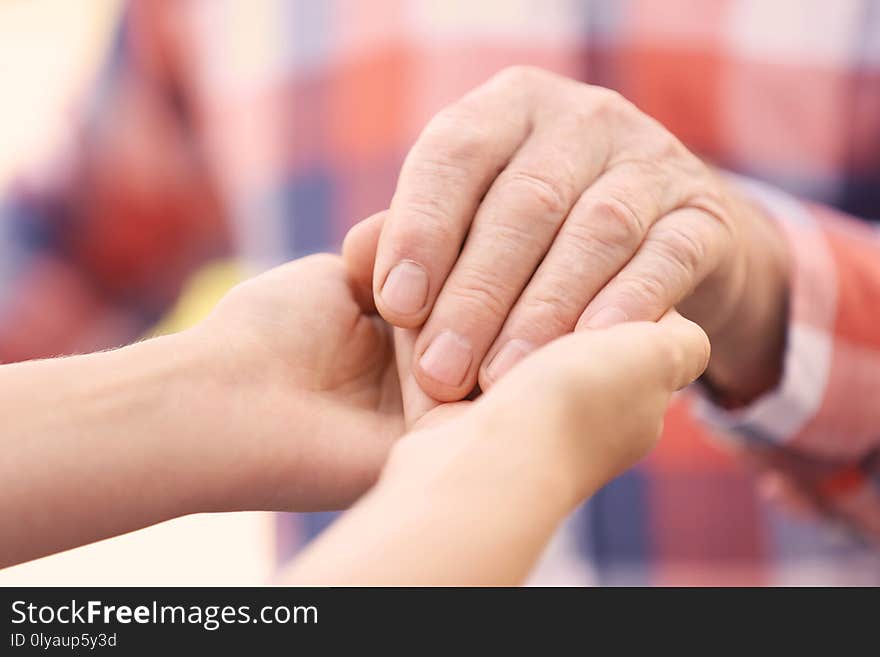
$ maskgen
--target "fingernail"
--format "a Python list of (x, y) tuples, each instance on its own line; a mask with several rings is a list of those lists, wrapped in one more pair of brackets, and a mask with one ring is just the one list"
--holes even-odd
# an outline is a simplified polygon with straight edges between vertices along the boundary
[(516, 364), (532, 351), (536, 348), (532, 343), (519, 339), (513, 339), (506, 343), (502, 349), (494, 356), (487, 368), (486, 373), (491, 382), (495, 382)]
[(443, 384), (453, 387), (461, 386), (473, 358), (473, 353), (469, 342), (461, 336), (451, 331), (444, 331), (437, 335), (419, 360), (419, 366), (426, 375)]
[(586, 328), (595, 329), (604, 329), (627, 321), (628, 317), (623, 311), (615, 307), (605, 307), (600, 310), (586, 322)]
[(390, 271), (382, 288), (381, 295), (383, 301), (387, 308), (396, 313), (403, 315), (409, 315), (414, 314), (421, 310), (426, 303), (428, 291), (428, 277), (423, 267), (413, 261), (403, 260)]

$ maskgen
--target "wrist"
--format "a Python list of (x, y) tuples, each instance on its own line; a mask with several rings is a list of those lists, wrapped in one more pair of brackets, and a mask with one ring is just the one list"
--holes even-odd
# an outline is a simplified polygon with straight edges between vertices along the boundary
[(135, 471), (142, 470), (145, 486), (156, 485), (151, 494), (162, 499), (168, 517), (222, 509), (227, 502), (222, 477), (228, 456), (219, 444), (212, 444), (218, 418), (224, 413), (222, 389), (212, 375), (209, 356), (187, 332), (151, 339), (95, 356), (101, 360), (98, 366), (111, 373), (115, 403), (126, 415), (131, 437), (139, 442), (131, 447), (140, 451), (141, 459)]
[(759, 209), (744, 200), (737, 199), (738, 237), (737, 256), (729, 269), (718, 272), (718, 280), (727, 290), (715, 298), (729, 300), (725, 308), (715, 308), (715, 320), (706, 327), (712, 346), (712, 357), (705, 375), (712, 388), (725, 398), (736, 404), (746, 403), (773, 389), (781, 379), (788, 320), (788, 299), (790, 288), (790, 269), (788, 248), (780, 228)]
[(550, 450), (527, 449), (528, 445), (516, 436), (502, 435), (495, 428), (463, 419), (405, 436), (393, 446), (376, 488), (378, 495), (390, 491), (401, 500), (415, 496), (430, 499), (430, 504), (493, 508), (499, 505), (512, 506), (522, 512), (554, 523), (564, 518), (584, 498), (582, 477), (574, 473), (570, 463), (559, 463)]
[(286, 510), (290, 503), (286, 492), (297, 479), (296, 472), (301, 458), (299, 447), (307, 414), (303, 412), (303, 398), (291, 393), (291, 383), (283, 378), (283, 368), (271, 368), (272, 358), (255, 358), (256, 348), (243, 344), (240, 335), (225, 335), (197, 326), (186, 331), (159, 339), (177, 354), (173, 388), (180, 401), (175, 405), (179, 426), (185, 427), (186, 435), (178, 436), (191, 458), (183, 461), (194, 486), (198, 486), (197, 498), (201, 511)]
[(217, 512), (269, 508), (274, 479), (270, 475), (279, 468), (279, 460), (267, 445), (265, 408), (285, 408), (291, 423), (285, 427), (288, 441), (295, 444), (294, 430), (296, 413), (288, 400), (273, 399), (275, 388), (237, 360), (231, 347), (224, 345), (208, 332), (197, 328), (140, 342), (118, 350), (98, 355), (118, 380), (120, 408), (130, 408), (129, 425), (135, 426), (147, 462), (141, 464), (150, 479), (164, 482), (157, 494), (163, 497), (168, 517), (201, 512)]

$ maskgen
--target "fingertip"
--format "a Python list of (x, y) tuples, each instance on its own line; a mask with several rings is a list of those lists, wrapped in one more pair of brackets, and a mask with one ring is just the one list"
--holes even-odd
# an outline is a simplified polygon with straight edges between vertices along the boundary
[(430, 288), (430, 280), (426, 269), (422, 264), (410, 259), (401, 259), (393, 265), (383, 278), (374, 277), (373, 291), (378, 311), (392, 325), (402, 328), (416, 328), (422, 325), (427, 317)]
[(344, 261), (368, 266), (369, 273), (372, 277), (378, 243), (388, 211), (383, 210), (362, 220), (351, 227), (344, 238), (342, 248), (342, 253)]
[(373, 293), (377, 312), (388, 324), (401, 329), (418, 329), (422, 327), (427, 320), (428, 313), (427, 312), (412, 316), (401, 315), (388, 308), (381, 298), (381, 288), (377, 289), (374, 288)]
[(459, 385), (453, 385), (439, 381), (425, 371), (425, 367), (420, 359), (413, 367), (413, 374), (421, 389), (436, 402), (446, 403), (460, 401), (466, 399), (477, 384), (469, 374)]
[(491, 349), (481, 364), (478, 374), (478, 379), (482, 388), (487, 389), (504, 376), (530, 354), (538, 348), (538, 344), (521, 338), (505, 339), (497, 350)]
[(677, 361), (679, 365), (676, 372), (675, 381), (676, 389), (684, 388), (702, 375), (708, 366), (711, 355), (711, 343), (705, 331), (697, 324), (678, 313), (675, 309), (671, 309), (658, 321), (658, 325), (662, 327), (674, 341), (681, 356)]
[(430, 396), (423, 388), (418, 379), (414, 370), (415, 347), (418, 335), (416, 331), (408, 329), (394, 328), (395, 355), (407, 427), (411, 428), (428, 412), (437, 406), (437, 400)]
[(473, 370), (474, 358), (472, 349), (468, 341), (451, 331), (443, 331), (432, 339), (427, 345), (416, 351), (413, 363), (413, 373), (421, 389), (432, 398), (440, 402), (452, 402), (465, 399), (476, 385), (476, 375)]
[(379, 239), (384, 222), (388, 211), (383, 211), (370, 216), (354, 225), (345, 236), (342, 247), (342, 258), (353, 284), (358, 301), (362, 308), (371, 311), (375, 309), (372, 287), (373, 273)]
[(595, 312), (590, 314), (584, 313), (579, 319), (575, 329), (579, 331), (585, 329), (598, 330), (608, 328), (626, 322), (630, 319), (626, 312), (620, 308), (613, 306), (606, 306)]

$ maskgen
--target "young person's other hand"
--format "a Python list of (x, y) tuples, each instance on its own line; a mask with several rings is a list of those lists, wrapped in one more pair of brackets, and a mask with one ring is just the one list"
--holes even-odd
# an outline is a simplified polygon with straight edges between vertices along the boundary
[[(241, 463), (253, 477), (245, 504), (270, 509), (303, 510), (337, 509), (346, 506), (373, 484), (393, 442), (405, 429), (391, 329), (375, 312), (370, 285), (372, 260), (383, 216), (377, 215), (358, 224), (357, 250), (347, 249), (345, 258), (325, 253), (290, 262), (238, 285), (227, 294), (204, 322), (184, 334), (183, 339), (207, 356), (218, 393), (215, 410), (219, 435), (243, 456)], [(205, 449), (221, 449), (224, 442), (206, 435)]]
[[(517, 584), (524, 579), (560, 520), (603, 484), (638, 461), (656, 442), (670, 395), (700, 376), (709, 359), (709, 343), (703, 330), (673, 311), (657, 322), (638, 322), (568, 335), (540, 349), (515, 366), (505, 378), (476, 401), (441, 404), (429, 400), (409, 373), (403, 372), (403, 397), (413, 431), (397, 441), (377, 486), (310, 547), (288, 575), (293, 581), (324, 584)], [(415, 335), (398, 329), (397, 342), (401, 361), (408, 363)]]

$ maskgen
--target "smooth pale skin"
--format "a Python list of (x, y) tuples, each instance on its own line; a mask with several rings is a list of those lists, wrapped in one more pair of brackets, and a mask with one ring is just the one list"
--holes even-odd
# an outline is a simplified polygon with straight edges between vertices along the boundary
[(566, 336), (537, 351), (519, 363), (499, 384), (476, 401), (438, 405), (421, 417), (414, 430), (396, 444), (378, 485), (306, 550), (294, 563), (285, 580), (298, 584), (353, 585), (516, 585), (525, 579), (561, 520), (605, 483), (643, 457), (658, 438), (670, 395), (699, 376), (709, 360), (709, 342), (701, 329), (673, 311), (657, 322), (640, 322)]
[(535, 348), (576, 329), (604, 327), (625, 321), (655, 320), (675, 306), (706, 330), (714, 347), (707, 378), (730, 399), (748, 401), (773, 387), (780, 377), (790, 274), (787, 249), (777, 227), (658, 123), (615, 92), (526, 66), (506, 69), (438, 114), (426, 127), (405, 160), (381, 237), (373, 282), (378, 309), (387, 322), (399, 327), (422, 328), (415, 346), (413, 369), (421, 388), (435, 399), (449, 401), (465, 398), (477, 383), (487, 391), (511, 366)]
[(313, 510), (343, 507), (379, 484), (302, 558), (291, 574), (292, 581), (329, 583), (514, 583), (523, 579), (557, 523), (572, 507), (644, 454), (656, 440), (669, 395), (701, 374), (710, 353), (707, 338), (697, 326), (671, 312), (660, 322), (637, 323), (570, 336), (535, 353), (478, 402), (440, 405), (423, 394), (410, 371), (396, 372), (395, 350), (401, 363), (410, 363), (416, 334), (399, 330), (394, 341), (388, 326), (374, 314), (369, 286), (380, 218), (361, 223), (343, 258), (322, 255), (290, 263), (236, 287), (204, 322), (188, 331), (104, 353), (0, 366), (0, 412), (4, 418), (0, 441), (0, 537), (0, 566), (5, 566), (193, 512), (254, 509)]
[(340, 257), (322, 255), (291, 263), (236, 287), (205, 322), (191, 330), (104, 353), (0, 366), (0, 476), (4, 491), (0, 503), (0, 567), (131, 530), (187, 513), (252, 509), (323, 510), (346, 507), (374, 483), (393, 443), (405, 430), (390, 330), (360, 305)]

